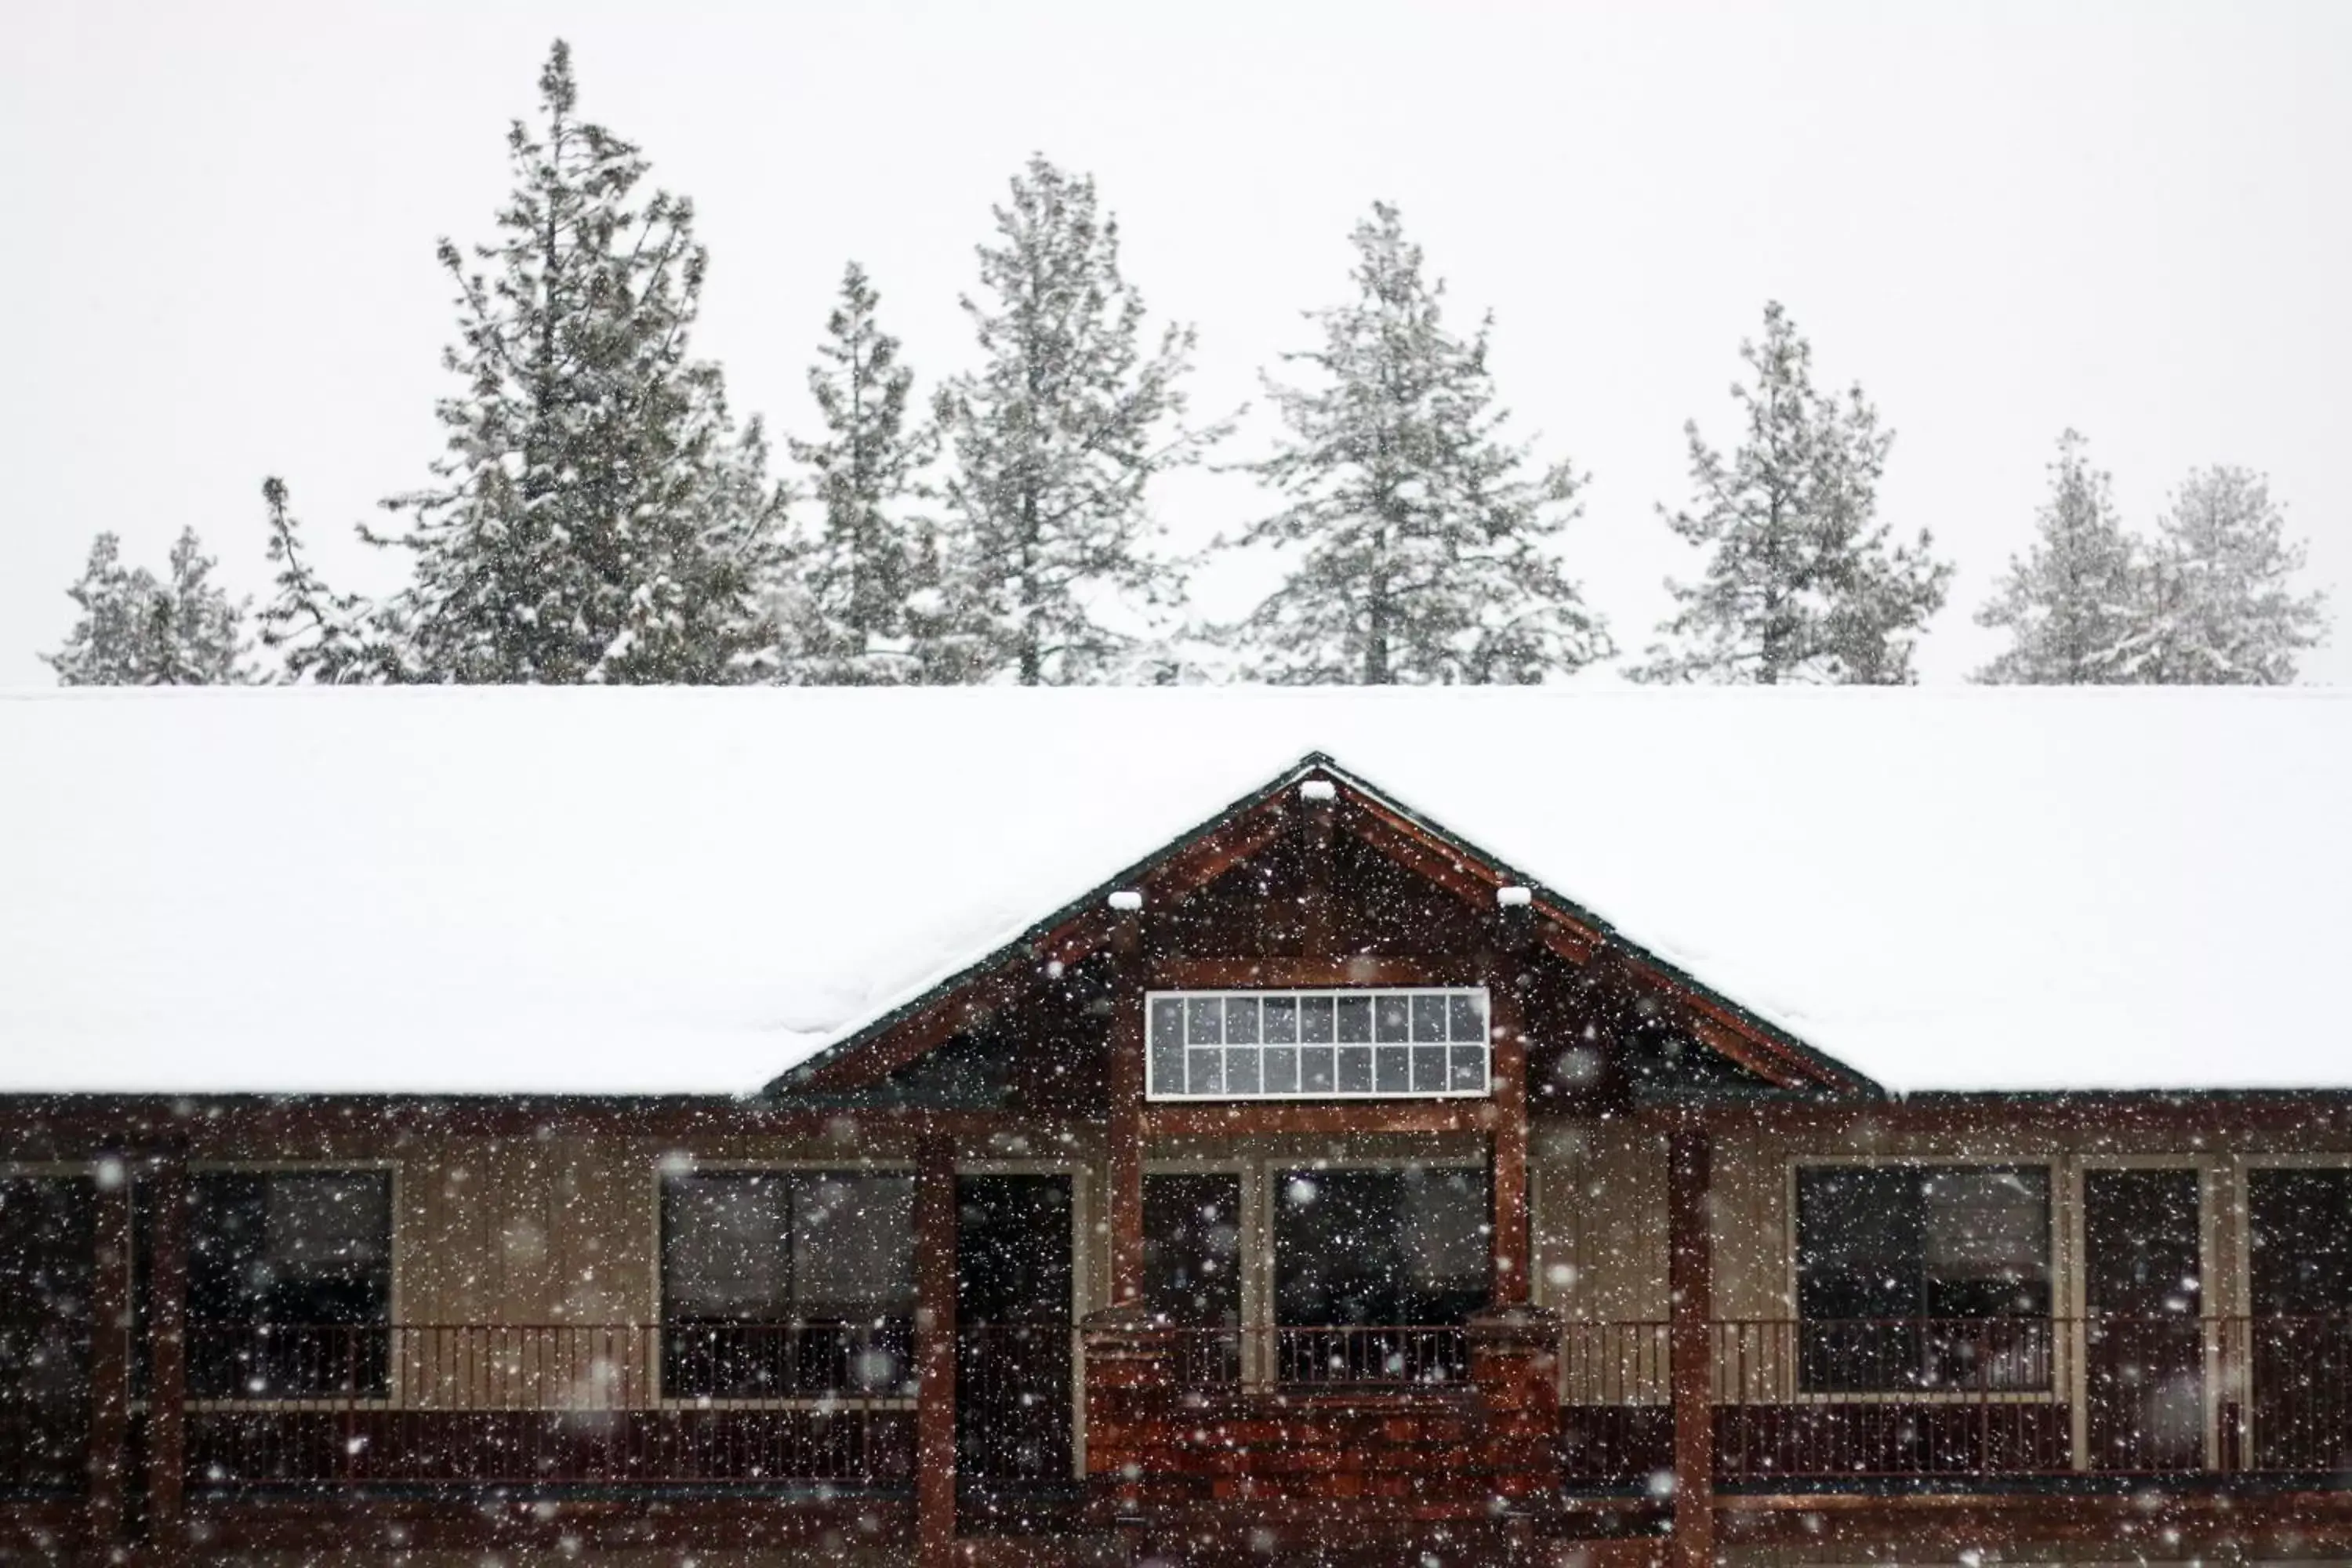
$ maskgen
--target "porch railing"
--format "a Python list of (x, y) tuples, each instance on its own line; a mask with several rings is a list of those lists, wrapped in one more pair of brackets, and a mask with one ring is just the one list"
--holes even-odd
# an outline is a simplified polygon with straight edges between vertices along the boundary
[(1145, 1331), (1139, 1339), (1169, 1357), (1174, 1380), (1189, 1388), (1269, 1384), (1288, 1390), (1356, 1391), (1424, 1388), (1465, 1382), (1470, 1373), (1466, 1331), (1455, 1325), (1346, 1325), (1296, 1327), (1173, 1327)]
[(2352, 1317), (2084, 1316), (1722, 1322), (1712, 1326), (1717, 1476), (1727, 1483), (2025, 1476), (2274, 1473), (2334, 1476), (2352, 1473)]
[(384, 1325), (192, 1324), (188, 1331), (187, 1468), (191, 1484), (216, 1489), (363, 1486), (569, 1486), (898, 1487), (912, 1477), (913, 1412), (905, 1322), (862, 1323)]

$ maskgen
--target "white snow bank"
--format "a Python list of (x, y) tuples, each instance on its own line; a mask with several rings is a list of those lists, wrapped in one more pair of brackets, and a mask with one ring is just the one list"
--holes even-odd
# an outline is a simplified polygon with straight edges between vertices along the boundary
[(536, 691), (47, 693), (0, 698), (0, 1090), (740, 1092), (1118, 870), (1314, 750), (1603, 915), (1714, 985), (1896, 1089), (2352, 1085), (2352, 1056), (2329, 985), (2352, 952), (2352, 700), (2324, 692), (1233, 691)]

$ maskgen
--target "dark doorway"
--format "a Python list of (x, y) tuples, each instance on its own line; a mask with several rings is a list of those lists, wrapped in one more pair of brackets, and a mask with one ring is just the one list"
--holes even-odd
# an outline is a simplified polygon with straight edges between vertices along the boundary
[(973, 1528), (1017, 1528), (1027, 1500), (1073, 1488), (1073, 1209), (1071, 1179), (1066, 1175), (968, 1175), (958, 1178), (957, 1340), (957, 1437), (961, 1507)]
[(2205, 1399), (2199, 1173), (2192, 1169), (2102, 1169), (2084, 1175), (2086, 1398), (2092, 1463), (2101, 1470), (2158, 1471), (2202, 1468), (2205, 1448)]
[(81, 1177), (0, 1176), (0, 1497), (15, 1493), (70, 1493), (83, 1483), (90, 1409), (89, 1363), (93, 1334), (92, 1304), (96, 1240), (95, 1186)]

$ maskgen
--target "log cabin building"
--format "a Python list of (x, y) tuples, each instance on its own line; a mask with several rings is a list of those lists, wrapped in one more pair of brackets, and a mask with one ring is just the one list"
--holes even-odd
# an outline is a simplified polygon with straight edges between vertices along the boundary
[(89, 1094), (0, 1097), (0, 1562), (804, 1563), (1572, 1563), (2343, 1560), (2352, 1539), (2352, 1095), (2276, 1091), (1892, 1094), (1551, 888), (1318, 753), (746, 1096)]

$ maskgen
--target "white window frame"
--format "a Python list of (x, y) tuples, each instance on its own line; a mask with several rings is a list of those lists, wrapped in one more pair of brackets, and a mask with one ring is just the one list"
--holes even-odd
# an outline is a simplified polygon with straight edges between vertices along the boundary
[[(1149, 991), (1143, 995), (1147, 1100), (1155, 1103), (1286, 1102), (1491, 1099), (1493, 1090), (1493, 1016), (1490, 991), (1484, 985), (1445, 986), (1299, 987), (1273, 986), (1171, 989)], [(1475, 1045), (1481, 1052), (1481, 1085), (1475, 1089), (1342, 1089), (1338, 1087), (1336, 1058), (1332, 1088), (1268, 1091), (1264, 1088), (1263, 1056), (1267, 1041), (1219, 1046), (1222, 1050), (1246, 1049), (1260, 1052), (1259, 1089), (1247, 1092), (1192, 1093), (1183, 1089), (1167, 1090), (1158, 1083), (1152, 1032), (1157, 1003), (1254, 999), (1367, 999), (1376, 1009), (1381, 998), (1447, 997), (1475, 996), (1486, 1028), (1486, 1038), (1474, 1043), (1447, 1039), (1447, 1081), (1452, 1083), (1452, 1049)], [(1369, 1049), (1427, 1047), (1438, 1042), (1376, 1040), (1343, 1043)], [(1307, 1049), (1305, 1042), (1275, 1042)], [(1329, 1046), (1336, 1051), (1342, 1043), (1335, 1040)], [(1187, 1045), (1183, 1049), (1207, 1048)]]

